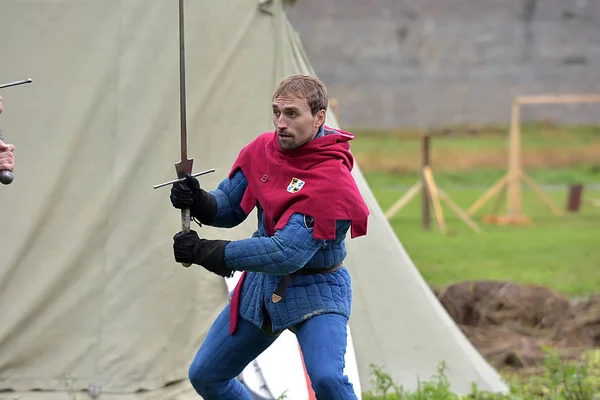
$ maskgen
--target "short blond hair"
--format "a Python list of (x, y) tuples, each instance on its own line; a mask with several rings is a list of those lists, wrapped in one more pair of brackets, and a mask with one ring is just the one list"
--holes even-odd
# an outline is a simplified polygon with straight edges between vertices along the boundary
[(309, 107), (313, 116), (320, 110), (327, 110), (328, 106), (328, 94), (325, 85), (317, 78), (311, 75), (299, 74), (295, 74), (282, 80), (273, 95), (273, 100), (281, 96), (292, 95), (306, 99)]

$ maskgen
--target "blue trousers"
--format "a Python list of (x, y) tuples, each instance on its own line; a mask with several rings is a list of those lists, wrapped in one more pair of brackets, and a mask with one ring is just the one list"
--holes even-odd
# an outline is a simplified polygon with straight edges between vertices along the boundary
[[(230, 336), (229, 311), (228, 304), (214, 322), (189, 369), (189, 378), (197, 393), (207, 400), (226, 400), (230, 399), (241, 400), (252, 400), (251, 394), (236, 378), (248, 364), (264, 351), (276, 340), (277, 336), (269, 335), (254, 325), (240, 318), (235, 334)], [(340, 400), (357, 400), (352, 385), (343, 373), (347, 339), (347, 318), (337, 314), (322, 314), (304, 321), (293, 329), (299, 342), (308, 374), (317, 399)]]

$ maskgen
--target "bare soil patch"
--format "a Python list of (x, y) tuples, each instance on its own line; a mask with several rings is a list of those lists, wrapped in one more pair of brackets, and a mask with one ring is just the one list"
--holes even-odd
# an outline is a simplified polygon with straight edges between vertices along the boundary
[(496, 369), (524, 373), (537, 373), (542, 366), (544, 355), (543, 347), (552, 347), (565, 359), (576, 359), (585, 351), (600, 347), (600, 293), (585, 299), (572, 300), (560, 293), (541, 286), (523, 285), (509, 282), (487, 281), (460, 282), (443, 288), (433, 290), (441, 303), (471, 342)]

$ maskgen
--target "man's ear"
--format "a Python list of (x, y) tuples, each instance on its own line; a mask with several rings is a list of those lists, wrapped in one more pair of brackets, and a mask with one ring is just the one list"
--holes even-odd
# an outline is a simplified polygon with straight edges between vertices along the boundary
[(317, 130), (321, 128), (325, 122), (325, 118), (326, 114), (325, 110), (319, 110), (315, 116), (315, 126), (313, 127), (317, 128)]
[(326, 117), (326, 111), (322, 109), (318, 111), (316, 117), (317, 126), (319, 126), (319, 127), (324, 124)]

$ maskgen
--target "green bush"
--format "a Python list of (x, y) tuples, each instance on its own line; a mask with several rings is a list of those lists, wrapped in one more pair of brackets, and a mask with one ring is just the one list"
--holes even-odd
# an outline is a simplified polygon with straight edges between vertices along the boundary
[(364, 393), (363, 400), (465, 400), (469, 399), (480, 400), (535, 400), (539, 399), (550, 400), (600, 400), (600, 350), (591, 351), (583, 355), (580, 360), (566, 362), (560, 359), (557, 354), (550, 349), (546, 349), (546, 356), (541, 374), (527, 379), (518, 377), (506, 378), (505, 382), (509, 388), (509, 392), (505, 394), (492, 393), (478, 390), (473, 384), (471, 394), (461, 396), (451, 393), (449, 382), (445, 375), (446, 366), (444, 362), (438, 366), (437, 373), (428, 381), (418, 383), (416, 392), (409, 392), (394, 382), (392, 378), (379, 367), (371, 365), (372, 381), (376, 391)]

